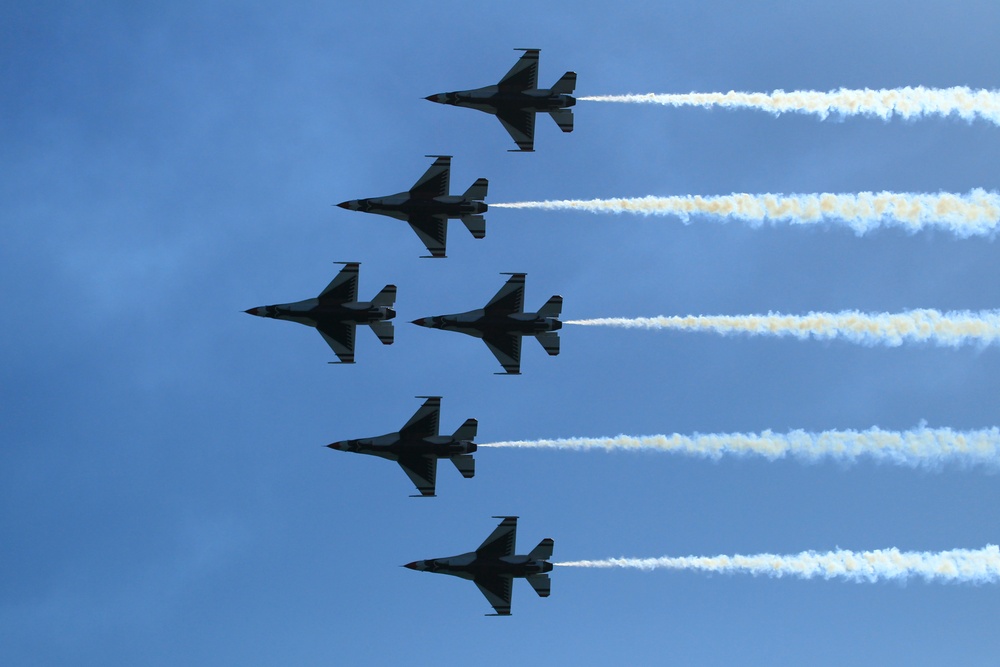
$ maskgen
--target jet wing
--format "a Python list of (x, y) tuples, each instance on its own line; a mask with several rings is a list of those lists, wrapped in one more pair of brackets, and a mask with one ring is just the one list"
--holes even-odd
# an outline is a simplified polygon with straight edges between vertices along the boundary
[(439, 432), (440, 397), (428, 397), (424, 403), (400, 430), (400, 435), (409, 438), (421, 438), (437, 436)]
[(512, 576), (508, 575), (481, 576), (474, 577), (474, 582), (495, 610), (497, 615), (510, 615), (512, 591)]
[(537, 89), (537, 81), (539, 54), (540, 49), (524, 49), (525, 52), (497, 85), (501, 92), (520, 91)]
[(336, 323), (325, 323), (316, 327), (324, 339), (342, 363), (354, 363), (355, 336), (356, 324), (348, 322), (338, 322)]
[(318, 298), (321, 303), (351, 303), (357, 301), (359, 268), (359, 263), (345, 263), (344, 267), (321, 293)]
[(443, 215), (435, 215), (431, 216), (411, 216), (407, 221), (423, 243), (433, 258), (446, 258), (447, 217)]
[(431, 198), (449, 195), (450, 188), (450, 156), (437, 156), (436, 160), (420, 179), (416, 182), (409, 192), (411, 196)]
[(529, 152), (533, 151), (533, 141), (536, 112), (517, 109), (497, 110), (496, 116), (518, 146), (519, 151)]
[(429, 497), (435, 496), (437, 457), (422, 455), (401, 455), (398, 459), (399, 464), (408, 476), (422, 496)]
[[(515, 544), (516, 540), (517, 517), (510, 516), (504, 518), (498, 526), (476, 551), (477, 557), (501, 558), (514, 555)], [(509, 603), (509, 592), (507, 598)]]
[(518, 313), (523, 312), (525, 278), (527, 274), (521, 273), (514, 273), (492, 299), (484, 306), (484, 310), (493, 312), (512, 313)]
[(520, 357), (522, 336), (514, 334), (500, 334), (498, 335), (484, 336), (483, 340), (502, 366), (507, 374), (520, 374)]

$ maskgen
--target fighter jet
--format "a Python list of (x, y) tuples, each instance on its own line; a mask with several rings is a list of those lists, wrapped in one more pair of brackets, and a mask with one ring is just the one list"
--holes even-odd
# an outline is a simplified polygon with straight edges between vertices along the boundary
[(548, 573), (554, 568), (548, 561), (552, 556), (554, 541), (549, 538), (543, 539), (528, 555), (514, 555), (516, 536), (517, 516), (497, 516), (502, 519), (500, 524), (476, 551), (450, 557), (410, 562), (403, 567), (415, 570), (445, 574), (472, 580), (497, 612), (488, 616), (510, 616), (513, 577), (526, 578), (540, 597), (548, 597), (550, 593), (550, 579)]
[(504, 273), (512, 276), (484, 308), (462, 313), (421, 318), (412, 323), (425, 327), (455, 331), (483, 339), (503, 367), (506, 374), (520, 374), (521, 336), (534, 335), (549, 355), (554, 356), (559, 354), (560, 342), (557, 331), (563, 324), (558, 320), (562, 306), (562, 296), (553, 296), (535, 313), (523, 313), (525, 273)]
[(426, 97), (428, 101), (476, 109), (496, 115), (518, 146), (517, 152), (533, 152), (535, 113), (548, 112), (563, 132), (573, 132), (573, 115), (569, 107), (575, 106), (576, 100), (572, 96), (576, 83), (576, 72), (567, 72), (549, 89), (538, 89), (537, 84), (539, 49), (514, 49), (525, 53), (502, 79), (496, 85), (475, 89), (437, 94)]
[(440, 397), (416, 397), (427, 399), (400, 431), (374, 437), (339, 441), (326, 446), (332, 449), (367, 454), (397, 461), (420, 493), (420, 497), (434, 497), (437, 463), (440, 458), (450, 459), (465, 478), (472, 478), (475, 473), (475, 461), (472, 453), (478, 449), (473, 440), (476, 436), (478, 424), (477, 419), (468, 419), (450, 436), (439, 434)]
[(396, 297), (396, 285), (387, 285), (369, 302), (357, 302), (359, 269), (360, 263), (338, 263), (346, 265), (322, 292), (315, 298), (292, 303), (263, 306), (249, 309), (245, 313), (258, 316), (292, 321), (315, 327), (339, 359), (339, 363), (354, 364), (355, 330), (357, 325), (368, 325), (384, 345), (393, 344), (394, 334), (393, 324), (389, 322), (396, 314), (392, 307)]
[(482, 214), (489, 208), (483, 200), (487, 197), (488, 180), (480, 177), (460, 196), (449, 195), (450, 187), (450, 156), (425, 156), (437, 158), (434, 163), (409, 191), (382, 197), (346, 201), (336, 205), (345, 209), (389, 216), (408, 222), (431, 254), (431, 258), (446, 258), (447, 219), (460, 219), (476, 239), (483, 239), (486, 233), (485, 220)]

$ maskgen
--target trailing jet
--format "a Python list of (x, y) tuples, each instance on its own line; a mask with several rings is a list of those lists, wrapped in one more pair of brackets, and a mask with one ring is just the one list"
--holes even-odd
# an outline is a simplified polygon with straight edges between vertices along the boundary
[(292, 303), (263, 306), (249, 309), (246, 313), (258, 316), (292, 321), (315, 327), (340, 360), (339, 363), (354, 363), (355, 331), (357, 325), (368, 325), (384, 345), (393, 344), (394, 336), (393, 324), (389, 322), (396, 314), (392, 307), (396, 297), (396, 285), (387, 285), (369, 302), (357, 302), (359, 269), (360, 263), (340, 263), (346, 265), (324, 290), (315, 298)]
[(483, 339), (503, 367), (506, 374), (520, 374), (521, 336), (534, 335), (549, 355), (554, 356), (559, 354), (560, 342), (557, 330), (563, 326), (559, 319), (563, 301), (561, 296), (553, 296), (535, 313), (523, 313), (525, 273), (508, 273), (511, 277), (489, 303), (481, 309), (461, 313), (421, 318), (412, 323), (424, 327), (456, 331)]
[(550, 579), (548, 573), (554, 568), (548, 561), (552, 556), (554, 541), (549, 538), (543, 539), (528, 555), (514, 555), (516, 536), (517, 516), (500, 517), (502, 522), (476, 551), (449, 557), (410, 562), (403, 567), (415, 570), (445, 574), (472, 580), (497, 612), (489, 616), (510, 616), (513, 577), (526, 578), (540, 597), (548, 597), (550, 593)]
[(381, 197), (346, 201), (336, 205), (345, 209), (389, 216), (408, 222), (430, 253), (432, 258), (446, 258), (447, 219), (460, 219), (476, 239), (483, 239), (486, 233), (485, 220), (481, 214), (487, 211), (488, 206), (483, 200), (487, 197), (488, 180), (480, 177), (460, 196), (449, 195), (450, 187), (450, 156), (425, 156), (437, 159), (409, 191)]
[(375, 437), (338, 441), (326, 446), (331, 449), (372, 455), (398, 462), (420, 493), (420, 497), (434, 497), (438, 458), (450, 459), (465, 478), (473, 478), (475, 473), (475, 461), (472, 454), (478, 449), (473, 441), (477, 433), (478, 423), (476, 419), (468, 419), (450, 436), (439, 434), (440, 397), (417, 397), (427, 399), (408, 422), (399, 431)]
[(539, 49), (514, 49), (525, 52), (507, 74), (495, 85), (476, 89), (437, 94), (426, 97), (428, 101), (476, 109), (496, 115), (518, 146), (518, 151), (533, 152), (535, 113), (548, 112), (563, 132), (573, 132), (573, 116), (571, 108), (577, 102), (571, 95), (576, 87), (576, 72), (567, 72), (549, 89), (537, 88)]

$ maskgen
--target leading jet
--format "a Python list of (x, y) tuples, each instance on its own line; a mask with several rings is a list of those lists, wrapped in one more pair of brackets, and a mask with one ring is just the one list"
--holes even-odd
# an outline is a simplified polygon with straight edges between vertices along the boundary
[(548, 574), (554, 567), (549, 561), (553, 553), (554, 541), (550, 538), (543, 539), (528, 555), (515, 555), (517, 516), (503, 516), (500, 524), (476, 551), (449, 557), (415, 561), (403, 566), (412, 570), (445, 574), (472, 580), (496, 611), (488, 616), (508, 616), (511, 612), (512, 582), (514, 577), (525, 578), (540, 597), (548, 597), (550, 593), (550, 579)]
[(407, 222), (418, 236), (430, 253), (431, 258), (446, 258), (447, 223), (449, 219), (460, 219), (476, 239), (484, 239), (486, 232), (485, 219), (481, 214), (488, 210), (488, 205), (483, 201), (487, 196), (488, 180), (480, 177), (461, 195), (450, 195), (450, 156), (425, 156), (436, 158), (432, 165), (410, 190), (386, 196), (346, 201), (336, 206), (349, 210), (378, 214), (396, 218)]
[(435, 497), (437, 461), (442, 458), (450, 459), (465, 479), (475, 476), (475, 461), (472, 454), (478, 449), (473, 441), (477, 434), (478, 423), (476, 419), (468, 419), (451, 435), (439, 435), (440, 397), (417, 397), (427, 399), (413, 416), (399, 431), (375, 437), (337, 441), (326, 446), (332, 449), (371, 455), (396, 461), (414, 484), (422, 497)]
[(572, 94), (576, 85), (576, 72), (567, 72), (549, 89), (537, 88), (539, 49), (514, 49), (525, 52), (507, 74), (495, 85), (476, 89), (436, 94), (424, 98), (433, 102), (475, 109), (496, 115), (519, 148), (510, 152), (533, 152), (535, 114), (541, 112), (548, 112), (563, 132), (573, 132), (573, 114), (570, 108), (577, 103)]
[(511, 273), (511, 277), (493, 298), (483, 308), (462, 313), (421, 318), (412, 322), (420, 326), (459, 332), (483, 339), (506, 372), (497, 374), (520, 374), (521, 337), (530, 335), (535, 337), (550, 356), (559, 355), (560, 341), (557, 331), (563, 326), (559, 319), (563, 300), (561, 296), (554, 295), (535, 313), (523, 313), (525, 273)]
[(338, 358), (340, 363), (354, 364), (355, 332), (357, 325), (368, 325), (384, 345), (391, 345), (394, 339), (394, 329), (391, 320), (396, 314), (393, 308), (397, 289), (395, 285), (387, 285), (369, 302), (357, 301), (359, 270), (360, 263), (342, 263), (344, 267), (323, 291), (315, 298), (292, 303), (271, 305), (252, 308), (243, 312), (257, 316), (292, 321), (316, 328)]

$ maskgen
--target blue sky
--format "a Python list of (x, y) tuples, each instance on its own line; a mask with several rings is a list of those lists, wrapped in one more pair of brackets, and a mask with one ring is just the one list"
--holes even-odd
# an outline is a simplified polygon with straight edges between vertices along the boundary
[[(897, 547), (908, 550), (978, 548), (998, 540), (996, 473), (952, 466), (938, 470), (728, 459), (712, 462), (660, 454), (481, 451), (473, 481), (442, 465), (436, 500), (413, 500), (406, 476), (389, 462), (324, 450), (330, 441), (393, 431), (420, 405), (415, 395), (442, 394), (442, 431), (477, 417), (481, 441), (630, 434), (932, 426), (974, 429), (996, 425), (997, 349), (869, 348), (846, 343), (566, 327), (559, 358), (526, 340), (520, 377), (496, 377), (497, 363), (478, 340), (408, 325), (417, 317), (480, 307), (501, 286), (504, 271), (527, 271), (527, 307), (561, 293), (566, 318), (858, 310), (994, 309), (1000, 301), (995, 241), (887, 230), (860, 237), (836, 225), (805, 229), (554, 212), (491, 210), (484, 241), (453, 224), (447, 261), (424, 260), (416, 237), (395, 220), (343, 211), (331, 203), (404, 190), (429, 166), (424, 154), (453, 154), (452, 189), (461, 192), (478, 177), (490, 178), (490, 201), (744, 192), (966, 191), (993, 187), (1000, 127), (945, 118), (906, 122), (580, 102), (572, 135), (540, 116), (534, 154), (514, 154), (500, 124), (480, 113), (425, 103), (426, 94), (491, 84), (512, 66), (516, 47), (541, 47), (540, 84), (549, 85), (570, 68), (578, 73), (578, 94), (965, 85), (996, 90), (1000, 5), (971, 2), (784, 2), (453, 3), (176, 3), (156, 10), (127, 3), (17, 3), (0, 10), (0, 278), (5, 286), (0, 467), (0, 662), (7, 664), (508, 664), (512, 663), (993, 664), (998, 650), (994, 586), (865, 584), (660, 572), (556, 570), (548, 600), (515, 581), (513, 618), (482, 618), (490, 607), (470, 583), (402, 570), (401, 563), (473, 549), (494, 528), (494, 514), (520, 514), (520, 550), (552, 536), (556, 560)], [(246, 317), (246, 307), (313, 297), (335, 274), (334, 261), (361, 261), (361, 297), (398, 284), (396, 344), (387, 348), (359, 330), (356, 366), (327, 366), (332, 353), (308, 328)]]

